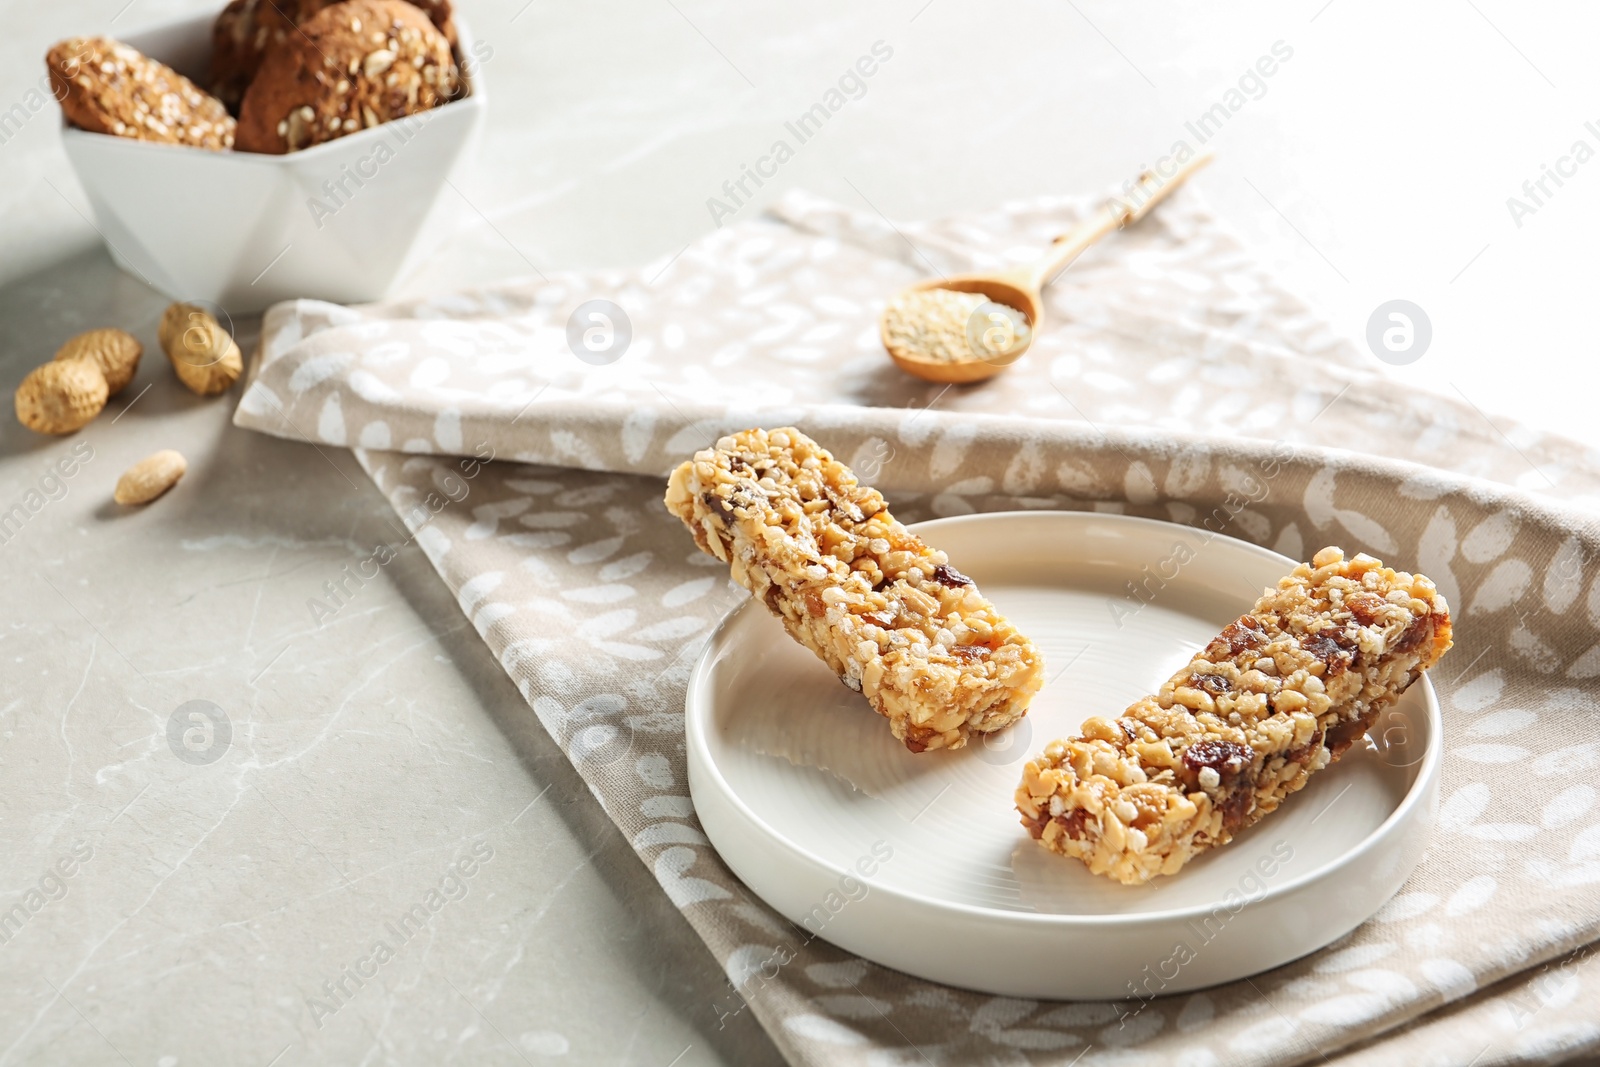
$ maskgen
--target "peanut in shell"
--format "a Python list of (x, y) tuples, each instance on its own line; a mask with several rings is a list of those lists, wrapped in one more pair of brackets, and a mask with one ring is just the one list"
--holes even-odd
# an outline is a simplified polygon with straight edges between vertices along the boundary
[(106, 379), (109, 396), (115, 396), (125, 388), (135, 375), (142, 353), (142, 344), (126, 331), (116, 328), (101, 328), (80, 333), (68, 339), (56, 352), (54, 360), (91, 359), (99, 368)]
[(53, 360), (36, 368), (23, 379), (14, 396), (15, 409), (20, 423), (37, 432), (58, 435), (73, 433), (92, 421), (105, 407), (110, 392), (105, 376), (95, 361), (88, 359)]
[(233, 339), (208, 311), (194, 304), (175, 303), (166, 309), (158, 329), (158, 338), (178, 377), (191, 391), (203, 396), (216, 395), (228, 389), (243, 372), (242, 354)]

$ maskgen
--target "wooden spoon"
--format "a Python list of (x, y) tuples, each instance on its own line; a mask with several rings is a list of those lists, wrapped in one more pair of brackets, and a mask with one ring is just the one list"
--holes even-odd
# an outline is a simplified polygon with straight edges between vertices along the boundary
[(999, 356), (948, 361), (929, 359), (890, 342), (887, 307), (880, 319), (880, 337), (890, 357), (904, 372), (925, 380), (940, 383), (970, 383), (992, 378), (1022, 356), (1043, 325), (1044, 309), (1041, 291), (1081, 253), (1109, 233), (1141, 220), (1162, 200), (1214, 157), (1204, 151), (1180, 166), (1165, 178), (1151, 169), (1141, 173), (1128, 197), (1111, 197), (1085, 221), (1053, 242), (1049, 251), (1036, 262), (999, 273), (969, 274), (925, 280), (907, 287), (901, 294), (938, 288), (982, 295), (995, 303), (1014, 309), (1028, 322), (1029, 334), (1022, 343)]

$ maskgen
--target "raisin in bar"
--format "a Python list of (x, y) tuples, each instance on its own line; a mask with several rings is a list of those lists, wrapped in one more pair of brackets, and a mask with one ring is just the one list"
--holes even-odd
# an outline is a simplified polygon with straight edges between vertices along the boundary
[(1094, 872), (1131, 885), (1176, 872), (1197, 853), (1230, 841), (1235, 833), (1272, 812), (1312, 774), (1339, 758), (1403, 692), (1451, 646), (1451, 622), (1446, 602), (1427, 577), (1392, 570), (1363, 553), (1347, 560), (1339, 548), (1329, 546), (1281, 581), (1167, 681), (1158, 694), (1138, 700), (1119, 719), (1090, 718), (1079, 737), (1056, 741), (1026, 766), (1015, 802), (1029, 833), (1052, 851), (1081, 859)]
[(880, 492), (859, 483), (850, 470), (798, 429), (752, 430), (725, 437), (672, 472), (665, 499), (666, 507), (690, 528), (700, 549), (731, 565), (733, 578), (763, 602), (798, 642), (812, 651), (889, 721), (893, 735), (913, 751), (963, 747), (971, 734), (1000, 730), (1022, 717), (1043, 680), (1041, 655), (947, 559), (893, 518)]

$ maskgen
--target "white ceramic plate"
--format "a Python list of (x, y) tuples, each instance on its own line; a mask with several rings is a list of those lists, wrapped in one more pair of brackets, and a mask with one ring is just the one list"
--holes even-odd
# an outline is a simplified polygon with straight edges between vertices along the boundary
[(940, 548), (1045, 652), (1049, 680), (1024, 721), (986, 743), (955, 752), (911, 753), (892, 738), (886, 723), (753, 601), (732, 612), (714, 634), (690, 679), (687, 703), (688, 768), (692, 795), (702, 826), (724, 860), (755, 893), (807, 932), (876, 962), (936, 981), (1002, 995), (1064, 999), (1146, 997), (1204, 987), (1271, 969), (1330, 943), (1372, 915), (1399, 888), (1421, 855), (1437, 802), (1441, 723), (1433, 690), (1425, 678), (1353, 749), (1265, 820), (1173, 876), (1144, 887), (1122, 887), (1036, 845), (1021, 826), (1011, 801), (1023, 763), (1053, 738), (1070, 734), (1091, 714), (1113, 715), (1160, 684), (1295, 562), (1242, 541), (1156, 521), (1095, 513), (1033, 512), (969, 516), (919, 524), (917, 532)]

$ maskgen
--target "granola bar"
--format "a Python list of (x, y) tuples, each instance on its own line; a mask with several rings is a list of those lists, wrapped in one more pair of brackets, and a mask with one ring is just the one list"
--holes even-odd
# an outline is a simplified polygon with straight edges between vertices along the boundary
[(1000, 730), (1021, 718), (1043, 681), (1041, 655), (947, 559), (894, 519), (879, 491), (860, 484), (850, 470), (798, 429), (752, 430), (725, 437), (672, 472), (665, 499), (666, 507), (690, 528), (700, 549), (731, 565), (732, 577), (760, 599), (798, 642), (813, 652), (889, 721), (893, 735), (914, 752), (965, 746), (971, 734)]
[(1392, 570), (1364, 553), (1347, 560), (1340, 548), (1328, 547), (1298, 567), (1169, 679), (1157, 695), (1141, 698), (1118, 719), (1090, 718), (1078, 737), (1056, 741), (1026, 767), (1015, 801), (1025, 827), (1046, 848), (1084, 861), (1092, 871), (1131, 885), (1176, 872), (1198, 852), (1229, 842), (1234, 834), (1272, 812), (1312, 774), (1338, 759), (1404, 691), (1452, 645), (1448, 605), (1427, 577)]

